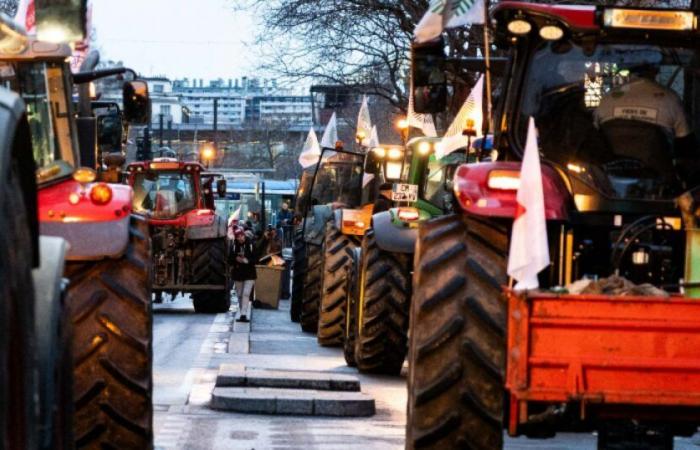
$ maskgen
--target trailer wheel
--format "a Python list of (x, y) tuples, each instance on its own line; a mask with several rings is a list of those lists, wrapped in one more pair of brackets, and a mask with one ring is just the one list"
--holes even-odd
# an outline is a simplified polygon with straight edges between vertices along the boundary
[(326, 232), (324, 242), (324, 253), (321, 303), (319, 308), (318, 339), (319, 344), (323, 346), (334, 346), (343, 344), (343, 333), (345, 325), (346, 308), (347, 304), (348, 273), (352, 262), (352, 251), (359, 245), (359, 240), (356, 236), (343, 234), (335, 225), (334, 221), (329, 221), (326, 226)]
[(201, 291), (192, 293), (192, 297), (195, 313), (225, 313), (230, 309), (231, 303), (230, 284), (226, 259), (226, 239), (210, 239), (208, 240), (194, 241), (192, 249), (192, 271), (193, 285), (225, 285), (226, 289), (211, 291)]
[(293, 247), (293, 269), (292, 292), (290, 307), (290, 317), (293, 322), (300, 322), (301, 316), (301, 306), (303, 294), (304, 279), (307, 267), (306, 252), (306, 244), (303, 239), (302, 232), (296, 231)]
[(77, 447), (103, 448), (148, 449), (152, 447), (153, 438), (152, 419), (152, 299), (148, 284), (149, 250), (148, 226), (143, 218), (131, 215), (130, 240), (125, 256), (116, 260), (107, 259), (95, 262), (73, 262), (66, 265), (66, 273), (70, 280), (67, 301), (73, 322), (75, 336), (73, 345), (74, 365), (75, 434)]
[(506, 304), (500, 289), (506, 282), (507, 229), (496, 223), (467, 219), (468, 227), (459, 215), (451, 215), (423, 223), (419, 232), (414, 279), (415, 290), (411, 313), (411, 331), (409, 355), (407, 448), (460, 448), (499, 449), (503, 447), (504, 382), (506, 337)]
[(361, 252), (360, 248), (355, 248), (351, 254), (352, 258), (348, 274), (347, 285), (347, 293), (348, 291), (346, 310), (346, 317), (343, 344), (344, 356), (346, 363), (349, 367), (356, 367), (357, 364), (355, 358), (357, 305), (360, 287), (359, 284), (359, 275)]
[(316, 333), (319, 325), (318, 324), (321, 289), (323, 270), (322, 247), (318, 245), (307, 243), (307, 265), (304, 277), (300, 320), (302, 331)]
[(18, 172), (12, 163), (8, 174), (2, 174), (0, 192), (0, 242), (0, 339), (0, 448), (4, 445), (11, 449), (18, 448), (34, 448), (38, 442), (36, 426), (36, 406), (37, 380), (35, 374), (34, 296), (31, 274), (31, 246), (27, 223), (27, 212), (23, 201)]
[(374, 229), (368, 229), (362, 243), (362, 257), (360, 277), (361, 290), (357, 305), (357, 319), (355, 357), (358, 369), (363, 372), (399, 375), (407, 352), (407, 338), (409, 319), (409, 305), (411, 297), (411, 284), (410, 271), (412, 259), (411, 255), (395, 254), (383, 251), (377, 246)]

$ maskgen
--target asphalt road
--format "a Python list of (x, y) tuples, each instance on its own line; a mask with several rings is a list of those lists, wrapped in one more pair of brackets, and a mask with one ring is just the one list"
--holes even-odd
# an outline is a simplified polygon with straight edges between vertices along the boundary
[[(378, 413), (372, 418), (354, 419), (316, 418), (250, 415), (213, 411), (207, 406), (219, 363), (241, 363), (252, 367), (285, 369), (330, 370), (346, 373), (357, 373), (345, 366), (341, 350), (317, 347), (315, 337), (301, 332), (297, 325), (288, 321), (288, 304), (283, 301), (280, 311), (255, 311), (250, 333), (233, 324), (233, 314), (195, 315), (188, 298), (180, 298), (176, 302), (156, 305), (154, 319), (154, 393), (156, 449), (343, 449), (402, 449), (404, 444), (405, 408), (406, 397), (405, 378), (360, 375), (363, 391), (375, 396)], [(597, 448), (594, 434), (559, 435), (551, 440), (506, 439), (506, 449), (589, 450)], [(700, 450), (700, 435), (693, 439), (677, 440), (675, 448), (681, 450)]]

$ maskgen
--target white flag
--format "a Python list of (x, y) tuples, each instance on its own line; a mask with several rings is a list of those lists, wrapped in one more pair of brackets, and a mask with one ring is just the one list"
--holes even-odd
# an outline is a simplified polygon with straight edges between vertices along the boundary
[(362, 104), (359, 111), (358, 115), (356, 136), (360, 139), (359, 144), (364, 147), (369, 146), (369, 142), (371, 137), (372, 126), (367, 96), (363, 96)]
[(378, 133), (376, 125), (372, 126), (372, 130), (371, 131), (369, 140), (368, 145), (371, 148), (379, 146), (379, 142)]
[(336, 113), (334, 112), (326, 126), (324, 133), (321, 140), (320, 144), (322, 148), (329, 148), (334, 149), (338, 138), (337, 126)]
[(507, 272), (509, 276), (516, 280), (515, 290), (530, 290), (539, 288), (538, 274), (550, 264), (543, 190), (537, 135), (534, 119), (530, 118), (527, 140), (520, 175), (520, 182), (517, 194), (517, 207), (512, 232)]
[[(379, 141), (377, 129), (376, 125), (372, 127), (370, 135), (369, 141), (367, 145), (369, 149), (379, 146)], [(362, 188), (366, 187), (375, 177), (374, 174), (363, 173)]]
[(315, 132), (312, 126), (310, 130), (301, 153), (300, 154), (298, 159), (301, 166), (305, 169), (312, 166), (317, 163), (321, 154), (321, 149)]
[(439, 37), (445, 28), (452, 28), (470, 24), (484, 24), (484, 0), (431, 0), (428, 10), (422, 18), (416, 27), (415, 34), (415, 38), (416, 42), (420, 43), (429, 41)]
[(426, 137), (437, 137), (437, 132), (431, 114), (419, 114), (414, 111), (414, 97), (413, 88), (411, 84), (411, 91), (409, 97), (409, 101), (407, 117), (410, 126), (420, 129)]
[(463, 135), (463, 130), (467, 128), (467, 124), (476, 131), (477, 135), (470, 139), (474, 139), (482, 136), (483, 116), (483, 93), (484, 77), (482, 75), (475, 85), (440, 143), (436, 148), (436, 157), (439, 159), (455, 151), (460, 148), (468, 146), (470, 141), (469, 137)]
[(228, 233), (227, 231), (228, 238), (232, 240), (235, 238), (234, 233), (234, 227), (232, 226), (235, 221), (236, 223), (240, 220), (241, 210), (242, 206), (240, 206), (229, 216), (227, 224)]

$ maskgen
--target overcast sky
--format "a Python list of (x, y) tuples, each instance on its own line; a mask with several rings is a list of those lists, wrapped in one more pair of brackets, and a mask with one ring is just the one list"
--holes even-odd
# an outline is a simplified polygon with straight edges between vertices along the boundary
[(233, 9), (234, 0), (93, 0), (93, 26), (96, 30), (97, 46), (101, 52), (101, 60), (121, 61), (138, 72), (148, 75), (165, 75), (172, 78), (192, 78), (215, 79), (220, 77), (224, 79), (255, 75), (256, 58), (250, 44), (253, 40), (257, 22), (250, 13)]

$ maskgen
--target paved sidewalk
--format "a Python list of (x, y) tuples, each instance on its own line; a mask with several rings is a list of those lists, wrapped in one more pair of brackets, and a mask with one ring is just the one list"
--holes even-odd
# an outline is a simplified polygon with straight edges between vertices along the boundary
[[(299, 325), (289, 320), (289, 301), (282, 301), (279, 310), (254, 309), (252, 322), (248, 324), (234, 322), (231, 313), (217, 316), (209, 341), (213, 341), (206, 368), (202, 368), (194, 382), (187, 404), (156, 413), (156, 444), (159, 448), (206, 449), (382, 449), (402, 449), (404, 445), (406, 391), (404, 378), (360, 375), (362, 391), (375, 397), (377, 414), (368, 418), (338, 418), (291, 416), (278, 416), (232, 413), (211, 410), (208, 405), (219, 365), (223, 363), (244, 365), (248, 367), (295, 370), (327, 370), (336, 372), (357, 374), (356, 370), (346, 367), (341, 348), (325, 348), (318, 346), (315, 336), (301, 332)], [(158, 439), (159, 433), (174, 433), (177, 429), (178, 435), (167, 442)], [(225, 319), (228, 323), (229, 333), (220, 334), (226, 327)], [(227, 339), (228, 353), (221, 347)]]

